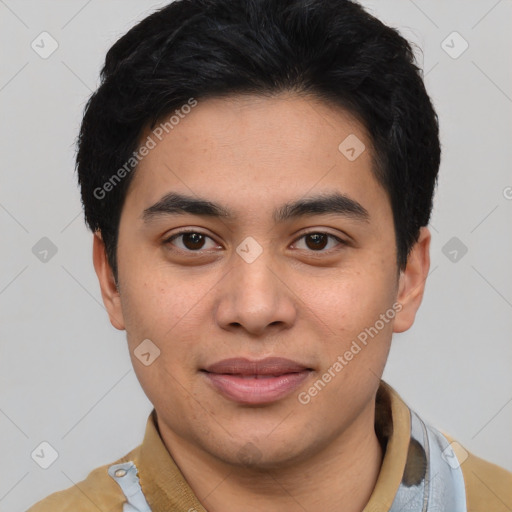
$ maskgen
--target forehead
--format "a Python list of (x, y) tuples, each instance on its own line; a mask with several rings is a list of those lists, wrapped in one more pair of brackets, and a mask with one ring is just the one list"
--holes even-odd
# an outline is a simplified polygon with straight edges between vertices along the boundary
[(352, 116), (342, 109), (313, 98), (289, 94), (283, 94), (273, 97), (248, 95), (198, 100), (197, 105), (186, 114), (175, 117), (172, 129), (162, 130), (160, 123), (153, 130), (147, 129), (141, 137), (141, 143), (151, 138), (156, 144), (138, 165), (126, 199), (135, 200), (143, 211), (171, 191), (206, 197), (224, 204), (228, 203), (233, 211), (253, 213), (272, 203), (271, 213), (283, 199), (291, 200), (315, 193), (339, 192), (351, 196), (375, 209), (388, 207), (386, 194), (373, 175), (373, 152), (370, 140), (363, 126)]

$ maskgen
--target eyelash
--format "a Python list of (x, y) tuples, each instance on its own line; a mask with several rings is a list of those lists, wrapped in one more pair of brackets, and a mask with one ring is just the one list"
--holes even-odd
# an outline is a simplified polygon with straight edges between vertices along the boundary
[[(172, 241), (181, 236), (187, 234), (198, 234), (202, 235), (207, 238), (213, 239), (208, 235), (200, 231), (196, 230), (192, 230), (183, 230), (176, 233), (164, 240), (164, 244), (168, 245), (172, 245)], [(337, 241), (340, 246), (345, 246), (349, 243), (330, 233), (321, 231), (311, 231), (302, 234), (301, 236), (297, 238), (294, 244), (298, 241), (310, 235), (316, 234), (327, 235), (328, 237)], [(323, 249), (317, 251), (310, 249), (304, 249), (308, 251), (308, 252), (322, 254), (328, 254), (338, 249), (332, 248), (324, 251)], [(176, 250), (183, 252), (192, 253), (196, 253), (201, 254), (205, 250), (199, 249), (200, 250), (195, 250), (176, 248)]]

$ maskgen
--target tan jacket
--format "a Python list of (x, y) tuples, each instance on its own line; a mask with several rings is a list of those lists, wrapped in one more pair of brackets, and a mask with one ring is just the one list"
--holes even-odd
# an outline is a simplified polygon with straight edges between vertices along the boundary
[[(445, 474), (460, 476), (460, 486), (469, 512), (512, 512), (512, 473), (470, 454), (450, 437), (427, 426), (408, 407), (390, 386), (382, 382), (377, 396), (376, 411), (376, 431), (385, 448), (384, 458), (375, 488), (363, 512), (387, 512), (391, 510), (414, 511), (433, 510), (429, 505), (433, 494), (443, 494), (443, 489), (428, 489), (440, 483), (440, 472), (428, 474), (435, 466), (435, 461), (426, 462), (425, 451), (412, 433), (430, 429), (436, 434), (427, 441), (427, 451), (438, 444), (444, 455), (437, 460)], [(206, 512), (167, 450), (159, 434), (156, 424), (156, 412), (154, 408), (148, 418), (143, 443), (115, 462), (93, 470), (85, 480), (65, 490), (54, 493), (31, 507), (28, 512), (123, 512), (131, 511), (172, 512)], [(113, 475), (124, 475), (126, 470), (112, 467), (132, 461), (135, 467), (129, 477), (136, 480), (127, 495), (133, 495), (134, 504), (138, 499), (150, 506), (132, 507), (126, 504), (127, 497)], [(445, 505), (436, 511), (456, 512)], [(421, 505), (413, 505), (415, 498), (420, 498)], [(137, 497), (134, 493), (135, 487), (140, 490)]]

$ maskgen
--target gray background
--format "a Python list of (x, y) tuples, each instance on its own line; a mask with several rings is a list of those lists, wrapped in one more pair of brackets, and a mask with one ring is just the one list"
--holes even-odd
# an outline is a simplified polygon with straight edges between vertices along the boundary
[[(18, 512), (54, 491), (66, 488), (86, 477), (91, 469), (112, 462), (140, 443), (151, 406), (139, 386), (130, 363), (124, 335), (111, 327), (103, 307), (91, 260), (91, 235), (84, 227), (74, 171), (74, 142), (86, 99), (96, 87), (105, 52), (116, 39), (164, 1), (76, 0), (68, 1), (0, 0), (0, 47), (2, 53), (0, 79), (1, 134), (0, 213), (1, 252), (0, 269), (0, 461), (0, 510)], [(426, 76), (426, 84), (440, 116), (443, 157), (432, 222), (431, 272), (422, 306), (413, 329), (395, 337), (385, 377), (421, 416), (454, 437), (467, 449), (512, 471), (512, 342), (512, 280), (511, 251), (512, 177), (511, 90), (512, 5), (509, 0), (449, 1), (381, 1), (363, 2), (376, 15), (419, 45), (418, 57)], [(41, 469), (30, 456), (43, 440), (49, 442), (60, 455), (48, 469)], [(44, 60), (30, 45), (45, 30), (58, 42), (58, 49)], [(48, 243), (43, 237), (50, 239), (58, 252), (42, 253)], [(459, 56), (466, 40), (470, 47)], [(44, 49), (52, 48), (48, 38)]]

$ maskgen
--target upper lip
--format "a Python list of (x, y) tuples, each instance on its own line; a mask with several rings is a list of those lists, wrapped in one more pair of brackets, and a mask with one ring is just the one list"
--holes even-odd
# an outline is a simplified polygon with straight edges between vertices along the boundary
[(246, 375), (281, 375), (289, 373), (295, 373), (310, 369), (302, 364), (285, 358), (277, 357), (270, 357), (260, 360), (251, 360), (244, 358), (232, 358), (219, 361), (203, 369), (210, 373), (223, 374)]

